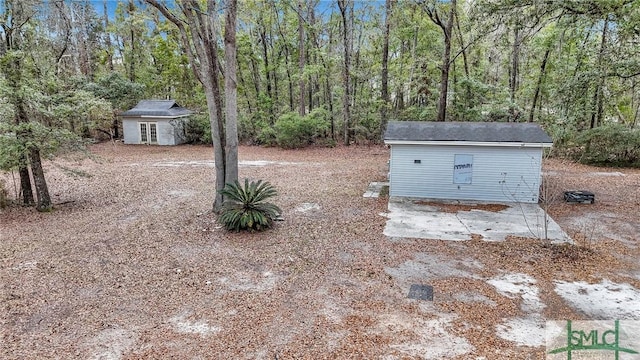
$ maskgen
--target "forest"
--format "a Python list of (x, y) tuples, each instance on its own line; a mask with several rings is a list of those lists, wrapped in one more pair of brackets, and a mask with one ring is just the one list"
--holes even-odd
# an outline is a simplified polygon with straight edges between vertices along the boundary
[(0, 171), (20, 171), (23, 182), (33, 176), (36, 191), (46, 191), (41, 163), (55, 156), (82, 151), (88, 143), (122, 136), (118, 115), (143, 99), (172, 99), (195, 112), (187, 130), (191, 142), (221, 145), (212, 134), (224, 133), (222, 117), (237, 113), (237, 138), (240, 143), (288, 148), (380, 143), (388, 120), (538, 122), (554, 138), (554, 154), (593, 164), (640, 166), (640, 85), (640, 0), (390, 0), (368, 1), (340, 0), (245, 0), (237, 1), (101, 0), (1, 0), (0, 93)]

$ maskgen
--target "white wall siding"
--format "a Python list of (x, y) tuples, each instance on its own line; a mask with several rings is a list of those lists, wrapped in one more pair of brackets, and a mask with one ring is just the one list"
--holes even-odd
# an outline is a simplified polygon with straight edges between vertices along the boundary
[(126, 119), (126, 118), (122, 120), (123, 132), (123, 139), (125, 144), (140, 144), (140, 137), (138, 123), (137, 119)]
[[(437, 146), (415, 145), (392, 145), (391, 150), (390, 177), (390, 196), (488, 201), (537, 203), (539, 194), (542, 148), (473, 146)], [(454, 170), (454, 158), (456, 154), (473, 155), (472, 184), (454, 184), (453, 176)], [(420, 164), (414, 161), (420, 159)]]
[(140, 144), (140, 133), (139, 122), (152, 122), (157, 124), (157, 145), (176, 145), (185, 142), (183, 134), (184, 121), (182, 118), (176, 119), (141, 118), (123, 118), (123, 136), (125, 144)]

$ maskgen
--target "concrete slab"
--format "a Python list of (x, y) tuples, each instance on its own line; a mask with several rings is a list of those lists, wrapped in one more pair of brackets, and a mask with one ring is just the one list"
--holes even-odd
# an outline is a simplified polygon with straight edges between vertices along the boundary
[(388, 187), (390, 183), (386, 182), (371, 182), (368, 187), (366, 191), (363, 195), (363, 197), (368, 198), (378, 198), (380, 195), (380, 193), (384, 187)]
[[(384, 215), (388, 218), (383, 234), (390, 237), (416, 238), (459, 241), (470, 240), (473, 233), (480, 235), (485, 241), (503, 241), (509, 235), (521, 237), (545, 239), (545, 221), (547, 225), (546, 238), (553, 242), (572, 242), (569, 237), (550, 216), (545, 216), (545, 212), (536, 204), (504, 203), (507, 207), (500, 211), (490, 211), (473, 209), (454, 212), (448, 211), (442, 211), (436, 206), (420, 204), (412, 199), (396, 198), (391, 198), (388, 207), (389, 212)], [(465, 205), (473, 205), (478, 203), (464, 202)]]

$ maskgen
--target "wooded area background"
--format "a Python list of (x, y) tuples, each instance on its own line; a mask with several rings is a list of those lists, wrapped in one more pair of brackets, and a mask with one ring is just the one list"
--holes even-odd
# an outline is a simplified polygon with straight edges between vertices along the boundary
[[(553, 136), (556, 153), (593, 163), (637, 166), (640, 162), (640, 131), (638, 125), (640, 102), (640, 0), (388, 0), (384, 1), (244, 0), (237, 4), (236, 56), (228, 57), (229, 38), (223, 37), (230, 1), (124, 1), (114, 2), (77, 0), (3, 0), (0, 9), (2, 42), (0, 46), (0, 169), (25, 171), (28, 162), (35, 179), (41, 171), (40, 159), (82, 147), (85, 139), (120, 138), (117, 115), (143, 99), (174, 99), (181, 105), (198, 112), (189, 125), (191, 141), (211, 143), (209, 114), (216, 110), (222, 118), (227, 106), (237, 100), (238, 137), (243, 143), (292, 147), (380, 142), (386, 124), (389, 120), (538, 122)], [(212, 90), (224, 95), (217, 109), (209, 108), (202, 76), (214, 82)], [(194, 50), (185, 47), (185, 37), (193, 36), (197, 24), (204, 24), (194, 43)], [(205, 54), (211, 67), (209, 72), (192, 71), (194, 62), (201, 67)], [(224, 74), (233, 59), (237, 60), (236, 81)], [(236, 84), (237, 98), (230, 93)]]

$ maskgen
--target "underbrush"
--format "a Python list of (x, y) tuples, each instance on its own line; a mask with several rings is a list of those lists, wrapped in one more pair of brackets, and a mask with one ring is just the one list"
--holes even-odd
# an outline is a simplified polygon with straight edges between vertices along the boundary
[(558, 132), (551, 131), (555, 140), (553, 155), (569, 158), (584, 164), (600, 166), (629, 167), (640, 167), (640, 129), (631, 129), (625, 126), (618, 124), (608, 124), (595, 128), (578, 132), (574, 130), (565, 130)]

